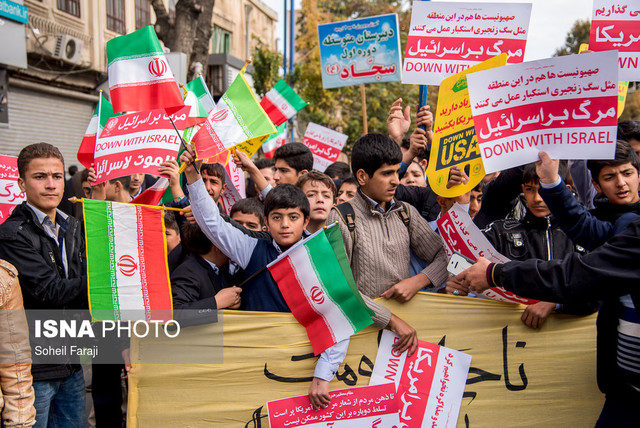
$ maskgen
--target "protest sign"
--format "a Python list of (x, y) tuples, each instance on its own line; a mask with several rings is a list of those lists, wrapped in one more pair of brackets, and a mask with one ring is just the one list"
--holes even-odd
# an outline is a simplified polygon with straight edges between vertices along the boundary
[(315, 411), (310, 403), (309, 396), (305, 395), (269, 402), (267, 404), (270, 428), (290, 428), (304, 426), (310, 428), (330, 427), (335, 428), (370, 428), (374, 426), (378, 428), (395, 428), (399, 426), (398, 409), (398, 402), (396, 398), (395, 386), (388, 382), (381, 385), (353, 388), (329, 392), (331, 401), (327, 408)]
[(513, 65), (497, 69), (477, 72), (467, 76), (473, 118), (486, 174), (538, 160), (538, 151), (544, 150), (554, 158), (577, 159), (610, 159), (614, 157), (617, 127), (616, 110), (618, 101), (617, 52), (609, 51), (578, 55), (565, 56)]
[(225, 179), (226, 189), (221, 193), (220, 202), (226, 214), (229, 215), (231, 209), (235, 203), (242, 199), (246, 198), (246, 186), (244, 172), (238, 167), (236, 163), (228, 159), (224, 167), (225, 171)]
[(594, 51), (604, 51), (615, 50), (619, 52), (618, 63), (619, 79), (623, 81), (640, 81), (640, 68), (638, 68), (638, 61), (640, 57), (640, 4), (635, 0), (594, 0), (590, 35), (589, 40), (589, 48)]
[[(510, 260), (497, 251), (474, 223), (468, 214), (459, 204), (455, 203), (451, 209), (437, 220), (438, 230), (446, 252), (449, 259), (454, 252), (458, 252), (473, 260), (477, 260), (478, 257), (484, 257), (495, 263), (505, 263)], [(535, 304), (539, 300), (524, 298), (516, 295), (500, 287), (493, 287), (482, 293), (484, 297), (495, 300), (514, 303), (527, 304)]]
[(410, 428), (426, 426), (456, 427), (459, 411), (471, 362), (471, 356), (456, 350), (419, 340), (417, 349), (410, 357), (406, 351), (398, 355), (391, 347), (400, 338), (389, 330), (383, 330), (370, 385), (378, 385), (391, 382), (395, 385), (399, 416), (402, 426)]
[[(624, 110), (629, 85), (629, 81), (618, 81), (618, 97), (617, 114), (617, 118), (619, 119)], [(582, 43), (579, 48), (579, 54), (589, 50), (589, 45)]]
[[(143, 173), (159, 175), (158, 169), (160, 164), (168, 160), (176, 159), (181, 142), (181, 136), (177, 133), (164, 109), (145, 111), (110, 118), (99, 137), (95, 147), (94, 158), (96, 181), (94, 185), (115, 178), (136, 173)], [(171, 116), (178, 130), (183, 131), (185, 127), (189, 106), (182, 108)]]
[(439, 85), (442, 79), (502, 53), (506, 53), (508, 64), (523, 62), (532, 4), (520, 3), (454, 3), (414, 1), (404, 61), (402, 82), (412, 84)]
[(314, 164), (313, 168), (323, 173), (329, 165), (337, 161), (339, 155), (347, 140), (348, 136), (328, 128), (310, 122), (304, 135), (303, 143), (310, 149), (313, 154), (314, 160)]
[[(457, 427), (494, 427), (499, 420), (505, 426), (535, 427), (594, 426), (605, 399), (596, 386), (596, 342), (595, 315), (583, 317), (551, 314), (541, 329), (531, 329), (522, 323), (523, 306), (488, 300), (419, 292), (407, 303), (383, 299), (376, 300), (416, 329), (419, 339), (473, 355)], [(171, 426), (210, 427), (264, 427), (267, 422), (267, 401), (307, 394), (317, 360), (313, 355), (305, 330), (290, 313), (276, 313), (223, 310), (217, 324), (182, 328), (179, 336), (153, 348), (148, 345), (153, 341), (133, 339), (131, 346), (132, 369), (129, 373), (129, 399), (127, 427)], [(352, 335), (347, 355), (329, 386), (329, 391), (368, 385), (376, 360), (380, 330), (372, 326)], [(201, 353), (222, 352), (224, 364), (139, 364), (139, 358), (167, 348), (176, 349), (176, 340), (197, 345)], [(224, 329), (224, 347), (215, 344)]]
[(368, 83), (399, 81), (401, 79), (400, 44), (397, 14), (390, 14), (319, 25), (318, 30), (321, 61), (322, 82), (324, 89)]
[(15, 206), (25, 200), (25, 195), (18, 185), (17, 181), (19, 177), (17, 166), (17, 157), (12, 156), (0, 155), (0, 224), (9, 217)]
[[(440, 84), (434, 130), (429, 162), (426, 172), (430, 185), (436, 194), (445, 197), (455, 197), (463, 194), (474, 188), (483, 178), (485, 174), (475, 132), (466, 79), (466, 75), (473, 72), (506, 65), (506, 54), (501, 54), (445, 79)], [(467, 183), (446, 188), (451, 167), (458, 166), (463, 170), (468, 165), (468, 174), (469, 179)]]

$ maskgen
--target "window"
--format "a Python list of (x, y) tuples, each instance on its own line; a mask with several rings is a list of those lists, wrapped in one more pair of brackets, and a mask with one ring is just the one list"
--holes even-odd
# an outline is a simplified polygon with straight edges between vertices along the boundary
[(57, 6), (58, 10), (60, 10), (70, 14), (77, 17), (80, 17), (80, 0), (57, 0)]
[(226, 53), (230, 53), (231, 33), (219, 27), (214, 25), (212, 37), (212, 53), (215, 54)]
[(150, 24), (150, 5), (149, 0), (135, 0), (135, 11), (136, 29), (139, 29)]
[(106, 0), (107, 16), (107, 28), (112, 31), (116, 32), (120, 34), (125, 34), (124, 15), (124, 0)]

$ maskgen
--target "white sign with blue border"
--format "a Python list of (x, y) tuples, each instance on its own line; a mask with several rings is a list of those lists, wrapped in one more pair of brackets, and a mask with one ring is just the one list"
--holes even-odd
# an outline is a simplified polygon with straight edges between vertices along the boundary
[(324, 89), (371, 83), (401, 81), (401, 69), (400, 44), (397, 14), (389, 14), (352, 20), (318, 25), (322, 75), (322, 81)]

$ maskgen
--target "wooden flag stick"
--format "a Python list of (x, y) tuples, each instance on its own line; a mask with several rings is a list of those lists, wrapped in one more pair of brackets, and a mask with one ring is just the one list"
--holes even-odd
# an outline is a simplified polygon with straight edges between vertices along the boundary
[[(173, 211), (182, 212), (189, 212), (192, 210), (189, 208), (179, 208), (162, 206), (158, 206), (142, 204), (134, 204), (136, 205), (149, 208)], [(78, 198), (74, 196), (75, 197), (68, 198), (68, 200), (72, 203), (82, 203), (84, 202), (84, 198)]]
[(360, 87), (361, 97), (362, 106), (363, 124), (363, 135), (369, 134), (368, 133), (367, 111), (366, 100), (365, 85), (361, 83)]

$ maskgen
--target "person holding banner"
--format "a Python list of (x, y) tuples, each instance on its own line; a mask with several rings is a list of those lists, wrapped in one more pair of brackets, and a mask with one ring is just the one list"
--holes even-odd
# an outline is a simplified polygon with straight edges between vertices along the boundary
[[(192, 146), (188, 146), (181, 156), (181, 162), (187, 165), (185, 171), (193, 214), (197, 223), (210, 241), (234, 262), (244, 270), (248, 278), (243, 288), (242, 298), (244, 310), (286, 312), (290, 310), (271, 274), (265, 269), (266, 265), (273, 261), (284, 251), (302, 239), (303, 233), (309, 222), (309, 201), (301, 189), (289, 184), (280, 184), (266, 195), (265, 202), (265, 223), (270, 233), (269, 238), (256, 238), (248, 235), (228, 223), (221, 217), (218, 207), (207, 192), (200, 175), (193, 166), (195, 157)], [(314, 408), (325, 408), (329, 403), (329, 383), (346, 355), (349, 341), (343, 340), (321, 353), (314, 375), (309, 392), (310, 399)], [(409, 349), (412, 354), (418, 345), (414, 329), (376, 302), (363, 296), (366, 303), (375, 313), (373, 319), (376, 325), (381, 328), (388, 327), (401, 337), (394, 349), (399, 353)]]
[[(64, 192), (64, 159), (58, 148), (46, 143), (36, 143), (24, 147), (18, 156), (19, 186), (26, 194), (26, 201), (16, 207), (12, 214), (0, 227), (0, 256), (15, 266), (19, 275), (25, 309), (84, 309), (88, 308), (84, 236), (79, 221), (57, 210)], [(78, 364), (34, 364), (31, 371), (34, 379), (33, 385), (35, 393), (36, 427), (54, 426), (53, 420), (64, 421), (68, 427), (78, 427), (86, 425), (85, 402), (85, 388), (82, 367)]]

